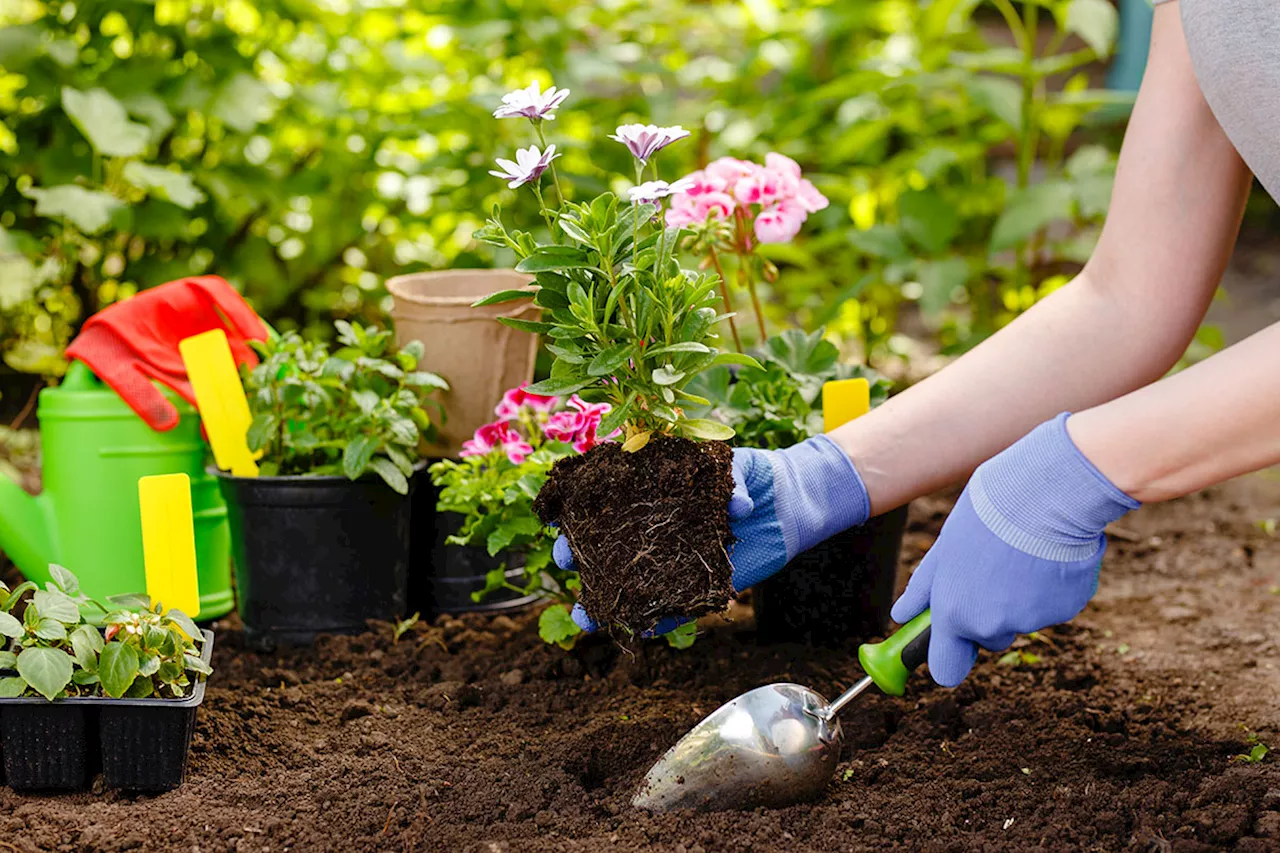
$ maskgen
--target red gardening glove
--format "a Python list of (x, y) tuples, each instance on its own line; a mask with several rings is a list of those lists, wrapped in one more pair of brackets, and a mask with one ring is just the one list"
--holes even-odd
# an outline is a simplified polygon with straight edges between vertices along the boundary
[(219, 327), (226, 332), (236, 364), (255, 366), (258, 360), (245, 341), (267, 339), (267, 328), (240, 295), (219, 276), (198, 276), (165, 283), (109, 307), (90, 317), (67, 351), (68, 357), (84, 362), (150, 426), (159, 432), (171, 429), (180, 421), (178, 411), (149, 380), (158, 380), (195, 406), (196, 402), (178, 346), (184, 339)]

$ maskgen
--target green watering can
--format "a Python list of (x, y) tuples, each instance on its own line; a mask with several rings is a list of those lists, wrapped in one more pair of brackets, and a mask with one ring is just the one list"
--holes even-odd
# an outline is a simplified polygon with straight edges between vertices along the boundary
[(85, 594), (97, 598), (146, 590), (138, 480), (144, 476), (184, 473), (190, 477), (196, 544), (201, 621), (229, 614), (235, 605), (230, 580), (230, 537), (226, 510), (216, 480), (205, 471), (207, 448), (200, 434), (200, 422), (195, 409), (166, 389), (162, 389), (181, 414), (177, 427), (165, 432), (155, 432), (83, 364), (73, 361), (61, 385), (41, 391), (38, 404), (43, 462), (43, 492), (35, 498), (7, 477), (0, 475), (0, 546), (29, 580), (42, 584), (49, 579), (48, 565), (55, 562), (75, 573)]

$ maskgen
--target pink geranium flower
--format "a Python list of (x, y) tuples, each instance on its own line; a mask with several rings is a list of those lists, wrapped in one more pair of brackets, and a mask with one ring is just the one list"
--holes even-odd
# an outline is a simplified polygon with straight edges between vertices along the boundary
[(495, 409), (495, 413), (500, 419), (507, 420), (518, 418), (522, 409), (527, 408), (539, 413), (549, 413), (556, 409), (560, 403), (559, 397), (532, 394), (524, 390), (529, 382), (524, 382), (519, 386), (504, 393), (502, 400)]
[(797, 201), (783, 200), (765, 209), (755, 218), (754, 231), (760, 243), (786, 243), (793, 239), (799, 232), (807, 216), (806, 212)]
[(576, 411), (562, 411), (553, 414), (543, 426), (543, 432), (550, 439), (563, 442), (573, 442), (584, 425), (583, 413)]
[(460, 455), (464, 457), (473, 456), (484, 456), (501, 450), (513, 464), (521, 464), (534, 449), (512, 426), (511, 422), (503, 420), (483, 425), (477, 430), (472, 439), (464, 441)]

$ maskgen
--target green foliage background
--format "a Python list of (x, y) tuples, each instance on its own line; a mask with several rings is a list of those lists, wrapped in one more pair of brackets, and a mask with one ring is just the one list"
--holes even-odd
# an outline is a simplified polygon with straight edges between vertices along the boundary
[(605, 137), (618, 122), (640, 120), (691, 127), (695, 137), (663, 154), (669, 178), (722, 154), (756, 158), (773, 149), (795, 157), (832, 201), (795, 245), (770, 247), (783, 275), (767, 294), (773, 324), (827, 325), (834, 338), (882, 362), (907, 352), (900, 328), (952, 352), (969, 347), (1061, 282), (1085, 258), (1108, 199), (1115, 155), (1075, 133), (1115, 97), (1092, 90), (1082, 70), (1111, 49), (1116, 11), (1106, 0), (795, 0), (438, 0), (6, 0), (0, 11), (0, 351), (8, 370), (58, 375), (61, 349), (86, 315), (144, 288), (186, 275), (216, 272), (232, 281), (271, 322), (322, 337), (335, 317), (373, 320), (388, 309), (383, 278), (414, 269), (511, 263), (472, 237), (496, 201), (527, 228), (539, 227), (530, 199), (486, 175), (494, 157), (529, 143), (526, 123), (489, 117), (503, 93), (536, 79), (574, 90), (550, 133), (562, 143), (561, 173), (579, 198), (609, 188), (610, 174), (628, 169), (625, 150)]

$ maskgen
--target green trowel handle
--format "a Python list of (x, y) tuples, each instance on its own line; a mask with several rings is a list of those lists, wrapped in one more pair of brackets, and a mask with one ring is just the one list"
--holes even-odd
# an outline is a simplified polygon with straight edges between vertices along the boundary
[(895, 696), (903, 695), (909, 675), (927, 660), (931, 626), (931, 615), (929, 610), (925, 610), (884, 641), (874, 644), (862, 644), (858, 653), (860, 663), (864, 671), (884, 693)]

